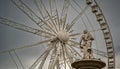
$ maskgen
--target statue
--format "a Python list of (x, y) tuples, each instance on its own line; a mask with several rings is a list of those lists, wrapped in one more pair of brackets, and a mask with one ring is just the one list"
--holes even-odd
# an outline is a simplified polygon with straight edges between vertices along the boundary
[(94, 39), (92, 36), (88, 31), (89, 30), (84, 30), (83, 33), (82, 37), (81, 35), (80, 43), (80, 47), (83, 53), (83, 59), (93, 59), (94, 58), (92, 48), (91, 49), (92, 42)]

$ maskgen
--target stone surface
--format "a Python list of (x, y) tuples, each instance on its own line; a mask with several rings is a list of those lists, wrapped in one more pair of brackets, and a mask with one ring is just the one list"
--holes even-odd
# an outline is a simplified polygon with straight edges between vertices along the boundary
[(100, 69), (106, 66), (106, 65), (103, 61), (95, 59), (83, 59), (85, 60), (76, 61), (70, 65), (72, 66), (72, 67), (77, 69), (81, 68), (79, 69)]

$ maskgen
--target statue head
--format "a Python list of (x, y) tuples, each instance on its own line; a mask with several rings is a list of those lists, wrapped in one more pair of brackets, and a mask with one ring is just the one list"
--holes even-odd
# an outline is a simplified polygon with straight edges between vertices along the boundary
[(83, 32), (84, 34), (88, 33), (88, 30), (84, 30)]

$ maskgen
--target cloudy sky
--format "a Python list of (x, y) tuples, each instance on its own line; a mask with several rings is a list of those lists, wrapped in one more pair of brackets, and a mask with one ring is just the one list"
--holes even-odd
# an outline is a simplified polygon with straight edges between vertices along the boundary
[[(119, 51), (120, 47), (120, 35), (119, 37), (120, 31), (119, 32), (120, 28), (120, 0), (97, 0), (97, 1), (99, 4), (107, 20), (108, 24), (110, 28), (113, 39), (116, 57), (116, 65), (117, 69), (120, 67), (120, 62), (117, 61), (120, 61), (120, 49)], [(15, 29), (4, 25), (0, 24), (0, 51), (6, 50), (8, 49), (15, 48), (19, 46), (19, 48), (22, 44), (22, 46), (37, 42), (38, 42), (44, 39), (45, 38), (38, 38), (38, 36), (34, 35), (21, 31)], [(33, 20), (31, 20), (22, 12), (11, 2), (9, 1), (11, 0), (1, 0), (0, 5), (0, 17), (4, 17), (17, 22), (20, 23), (27, 25), (34, 28), (39, 28), (39, 27), (35, 25), (37, 24), (33, 24), (35, 23), (31, 21)], [(24, 64), (25, 66), (27, 63), (29, 67), (33, 61), (34, 62), (37, 57), (43, 52), (44, 47), (41, 47), (37, 49), (36, 48), (32, 48), (31, 50), (31, 48), (22, 50), (23, 51), (19, 50), (16, 52), (20, 55), (18, 56), (23, 56), (21, 57), (20, 57)], [(2, 68), (3, 69), (11, 69), (9, 68), (13, 69), (14, 67), (12, 66), (15, 66), (14, 63), (9, 64), (9, 63), (6, 62), (12, 62), (10, 57), (8, 53), (4, 53), (6, 54), (0, 54), (0, 69)], [(36, 10), (35, 5), (34, 6), (32, 1), (30, 1), (30, 2), (26, 0), (22, 0), (25, 2), (31, 4), (28, 6), (33, 8), (33, 10)], [(15, 52), (11, 52), (13, 56), (16, 56), (13, 53)], [(32, 51), (32, 54), (28, 52), (31, 51)], [(36, 11), (35, 11), (35, 13), (39, 13)], [(23, 61), (25, 60), (29, 62), (27, 62)], [(26, 59), (27, 58), (29, 57), (29, 59)], [(24, 55), (23, 53), (24, 51)], [(27, 53), (27, 57), (26, 55)], [(24, 57), (25, 59), (23, 59)], [(35, 54), (37, 55), (34, 55)], [(20, 64), (19, 65), (20, 67)], [(6, 66), (7, 65), (9, 66)]]

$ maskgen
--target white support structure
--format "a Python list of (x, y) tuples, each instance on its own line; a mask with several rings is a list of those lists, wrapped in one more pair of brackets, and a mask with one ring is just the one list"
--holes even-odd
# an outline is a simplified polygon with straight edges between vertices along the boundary
[(67, 11), (68, 13), (69, 4), (70, 0), (64, 0), (64, 4), (62, 10), (61, 17), (60, 18), (60, 22), (63, 29), (65, 28), (66, 21), (67, 19), (67, 13), (68, 15)]
[[(41, 62), (42, 64), (39, 65), (39, 68), (42, 68), (42, 65), (44, 64), (43, 62), (44, 62), (45, 59), (46, 59), (46, 56), (49, 54), (53, 47), (51, 46), (48, 47), (47, 50), (30, 67), (29, 69), (34, 69)], [(44, 57), (44, 58), (43, 58)], [(43, 59), (44, 59), (44, 60)]]
[(80, 14), (76, 16), (68, 26), (67, 29), (68, 32), (73, 26), (76, 22), (77, 20), (78, 22), (78, 20), (88, 8), (88, 6), (87, 6), (79, 13)]
[(41, 20), (41, 18), (34, 13), (33, 10), (30, 9), (27, 5), (22, 2), (22, 0), (10, 0), (22, 11), (32, 20), (40, 27), (44, 24), (43, 23)]
[(36, 34), (36, 35), (45, 37), (50, 38), (48, 35), (54, 36), (54, 34), (52, 34), (49, 32), (44, 31), (39, 29), (32, 28), (28, 26), (24, 25), (20, 23), (17, 23), (13, 21), (9, 20), (5, 18), (0, 17), (0, 23), (14, 28), (24, 31), (34, 34)]

